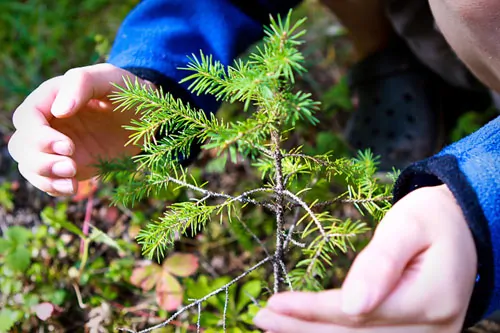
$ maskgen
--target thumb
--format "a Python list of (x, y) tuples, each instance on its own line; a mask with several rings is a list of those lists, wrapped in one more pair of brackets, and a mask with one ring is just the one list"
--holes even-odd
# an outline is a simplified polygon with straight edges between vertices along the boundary
[(342, 287), (342, 303), (341, 308), (344, 313), (355, 316), (368, 313), (375, 309), (388, 295), (397, 284), (409, 262), (431, 244), (426, 236), (424, 227), (419, 227), (418, 218), (409, 218), (408, 210), (403, 206), (395, 205), (387, 214), (377, 229), (373, 238), (369, 244), (358, 256), (354, 262)]
[(71, 69), (61, 78), (60, 87), (51, 109), (51, 113), (58, 118), (64, 118), (72, 116), (81, 108), (93, 99), (105, 99), (113, 90), (111, 83), (123, 84), (123, 78), (126, 77), (134, 79), (137, 78), (133, 74), (110, 64), (99, 64), (97, 65)]

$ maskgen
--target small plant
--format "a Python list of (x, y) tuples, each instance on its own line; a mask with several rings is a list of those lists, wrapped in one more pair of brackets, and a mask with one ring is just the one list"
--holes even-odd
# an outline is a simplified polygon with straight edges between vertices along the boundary
[(181, 285), (175, 277), (187, 277), (195, 273), (198, 267), (198, 259), (193, 255), (189, 254), (175, 253), (168, 257), (161, 266), (154, 263), (148, 263), (139, 267), (135, 268), (130, 279), (131, 283), (145, 291), (149, 291), (154, 288), (156, 293), (156, 300), (161, 309), (168, 311), (176, 310), (182, 304), (183, 298), (183, 289)]
[[(361, 153), (357, 159), (333, 158), (333, 154), (309, 155), (303, 153), (302, 147), (290, 147), (286, 137), (300, 121), (314, 126), (318, 121), (314, 114), (319, 110), (319, 103), (314, 101), (310, 94), (294, 90), (296, 76), (304, 73), (303, 56), (298, 48), (305, 32), (299, 29), (304, 19), (292, 24), (290, 13), (285, 19), (271, 19), (271, 26), (265, 29), (265, 42), (246, 61), (236, 60), (232, 66), (225, 66), (206, 54), (193, 55), (185, 70), (191, 73), (183, 82), (191, 82), (190, 89), (195, 94), (211, 94), (221, 102), (240, 103), (245, 111), (254, 110), (245, 120), (228, 123), (193, 107), (167, 93), (150, 89), (129, 81), (112, 98), (122, 112), (137, 112), (141, 118), (127, 127), (131, 132), (129, 144), (141, 145), (143, 153), (133, 158), (134, 164), (118, 162), (101, 163), (103, 179), (114, 179), (116, 174), (130, 173), (130, 180), (117, 188), (115, 200), (128, 206), (146, 197), (160, 194), (170, 183), (185, 188), (192, 194), (191, 200), (170, 205), (162, 216), (147, 225), (137, 237), (145, 257), (161, 259), (179, 237), (188, 233), (195, 236), (216, 219), (241, 224), (266, 255), (245, 272), (203, 296), (196, 294), (196, 299), (170, 316), (165, 322), (140, 332), (147, 332), (168, 325), (182, 313), (192, 311), (197, 314), (198, 330), (203, 306), (219, 293), (225, 294), (225, 304), (218, 331), (226, 331), (228, 292), (230, 287), (258, 269), (271, 265), (273, 280), (271, 290), (275, 293), (283, 289), (320, 290), (338, 251), (347, 252), (356, 236), (368, 230), (361, 221), (335, 218), (327, 208), (336, 203), (352, 202), (362, 211), (379, 218), (389, 206), (390, 186), (380, 185), (375, 178), (376, 161), (369, 152)], [(194, 145), (202, 145), (202, 149), (215, 151), (217, 155), (232, 161), (249, 159), (262, 177), (263, 184), (234, 195), (208, 190), (206, 184), (199, 184), (179, 162), (179, 157), (188, 157)], [(275, 244), (273, 254), (262, 242), (242, 218), (241, 211), (251, 206), (259, 207), (275, 218)], [(331, 198), (329, 184), (335, 180), (347, 188), (342, 195)], [(292, 272), (288, 273), (287, 256), (298, 249), (302, 257), (293, 263)]]

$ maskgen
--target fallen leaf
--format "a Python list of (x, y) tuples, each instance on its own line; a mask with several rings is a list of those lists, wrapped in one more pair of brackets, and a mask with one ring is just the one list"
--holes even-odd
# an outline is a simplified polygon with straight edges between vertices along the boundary
[(190, 254), (175, 253), (167, 258), (163, 265), (164, 269), (174, 275), (181, 277), (186, 277), (191, 275), (195, 273), (199, 265), (197, 256)]
[(182, 304), (183, 296), (183, 291), (182, 287), (175, 277), (168, 273), (164, 271), (159, 280), (157, 284), (156, 291), (156, 297), (158, 305), (163, 309), (167, 311), (171, 311), (176, 309)]
[(40, 320), (45, 321), (50, 318), (53, 314), (55, 310), (55, 308), (53, 304), (48, 302), (43, 302), (45, 303), (41, 303), (34, 306), (34, 310), (36, 315)]

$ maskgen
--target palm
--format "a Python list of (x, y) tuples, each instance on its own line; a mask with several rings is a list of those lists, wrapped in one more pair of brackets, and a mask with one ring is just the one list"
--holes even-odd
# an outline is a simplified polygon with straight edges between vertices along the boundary
[(134, 115), (132, 112), (113, 112), (113, 106), (108, 103), (93, 101), (84, 108), (80, 110), (72, 117), (60, 119), (54, 118), (49, 122), (53, 128), (63, 133), (72, 139), (75, 145), (75, 151), (73, 158), (77, 166), (77, 179), (82, 180), (87, 179), (97, 174), (96, 164), (100, 158), (107, 160), (124, 156), (131, 156), (136, 154), (141, 150), (136, 146), (124, 146), (131, 132), (126, 130), (121, 126), (129, 124)]

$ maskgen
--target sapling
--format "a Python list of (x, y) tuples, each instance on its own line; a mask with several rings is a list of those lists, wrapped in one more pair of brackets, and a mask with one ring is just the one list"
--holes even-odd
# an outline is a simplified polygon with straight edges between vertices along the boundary
[[(131, 132), (129, 144), (142, 146), (142, 153), (127, 162), (106, 162), (101, 165), (103, 178), (108, 178), (118, 173), (131, 173), (130, 181), (119, 186), (116, 193), (116, 200), (127, 205), (152, 195), (158, 195), (172, 183), (185, 188), (196, 194), (190, 201), (175, 203), (167, 207), (163, 215), (146, 226), (137, 238), (145, 256), (151, 258), (163, 258), (179, 236), (189, 231), (194, 234), (200, 232), (216, 217), (227, 216), (232, 223), (242, 223), (247, 233), (251, 234), (257, 245), (264, 247), (265, 256), (250, 268), (224, 286), (178, 310), (165, 321), (141, 332), (148, 332), (167, 325), (182, 313), (189, 310), (198, 311), (198, 324), (203, 302), (219, 293), (227, 293), (228, 288), (258, 268), (269, 264), (273, 273), (272, 291), (276, 293), (282, 290), (319, 290), (336, 253), (347, 251), (356, 236), (366, 231), (366, 225), (360, 221), (342, 220), (334, 217), (328, 209), (332, 204), (344, 201), (353, 203), (363, 212), (379, 218), (389, 206), (390, 186), (379, 184), (375, 178), (376, 161), (368, 151), (353, 159), (334, 158), (332, 153), (311, 156), (304, 153), (301, 147), (286, 148), (287, 136), (299, 122), (315, 125), (320, 104), (312, 99), (311, 94), (294, 89), (296, 78), (305, 72), (303, 56), (299, 49), (305, 31), (300, 29), (305, 19), (293, 23), (290, 12), (286, 18), (270, 18), (270, 26), (265, 28), (265, 42), (244, 60), (237, 60), (228, 67), (202, 52), (191, 56), (189, 64), (184, 68), (188, 75), (182, 82), (189, 82), (191, 93), (212, 95), (221, 102), (240, 103), (248, 115), (244, 121), (228, 122), (206, 113), (162, 90), (157, 90), (129, 81), (111, 97), (121, 112), (137, 112), (139, 118), (126, 127)], [(262, 183), (239, 194), (228, 194), (207, 189), (206, 184), (199, 184), (182, 162), (197, 144), (230, 159), (249, 159), (262, 177)], [(275, 243), (273, 249), (267, 249), (238, 214), (240, 208), (248, 205), (262, 206), (275, 220)], [(329, 183), (341, 177), (347, 191), (324, 202), (307, 195), (320, 183)], [(287, 252), (297, 246), (303, 254), (291, 272), (286, 271)]]

